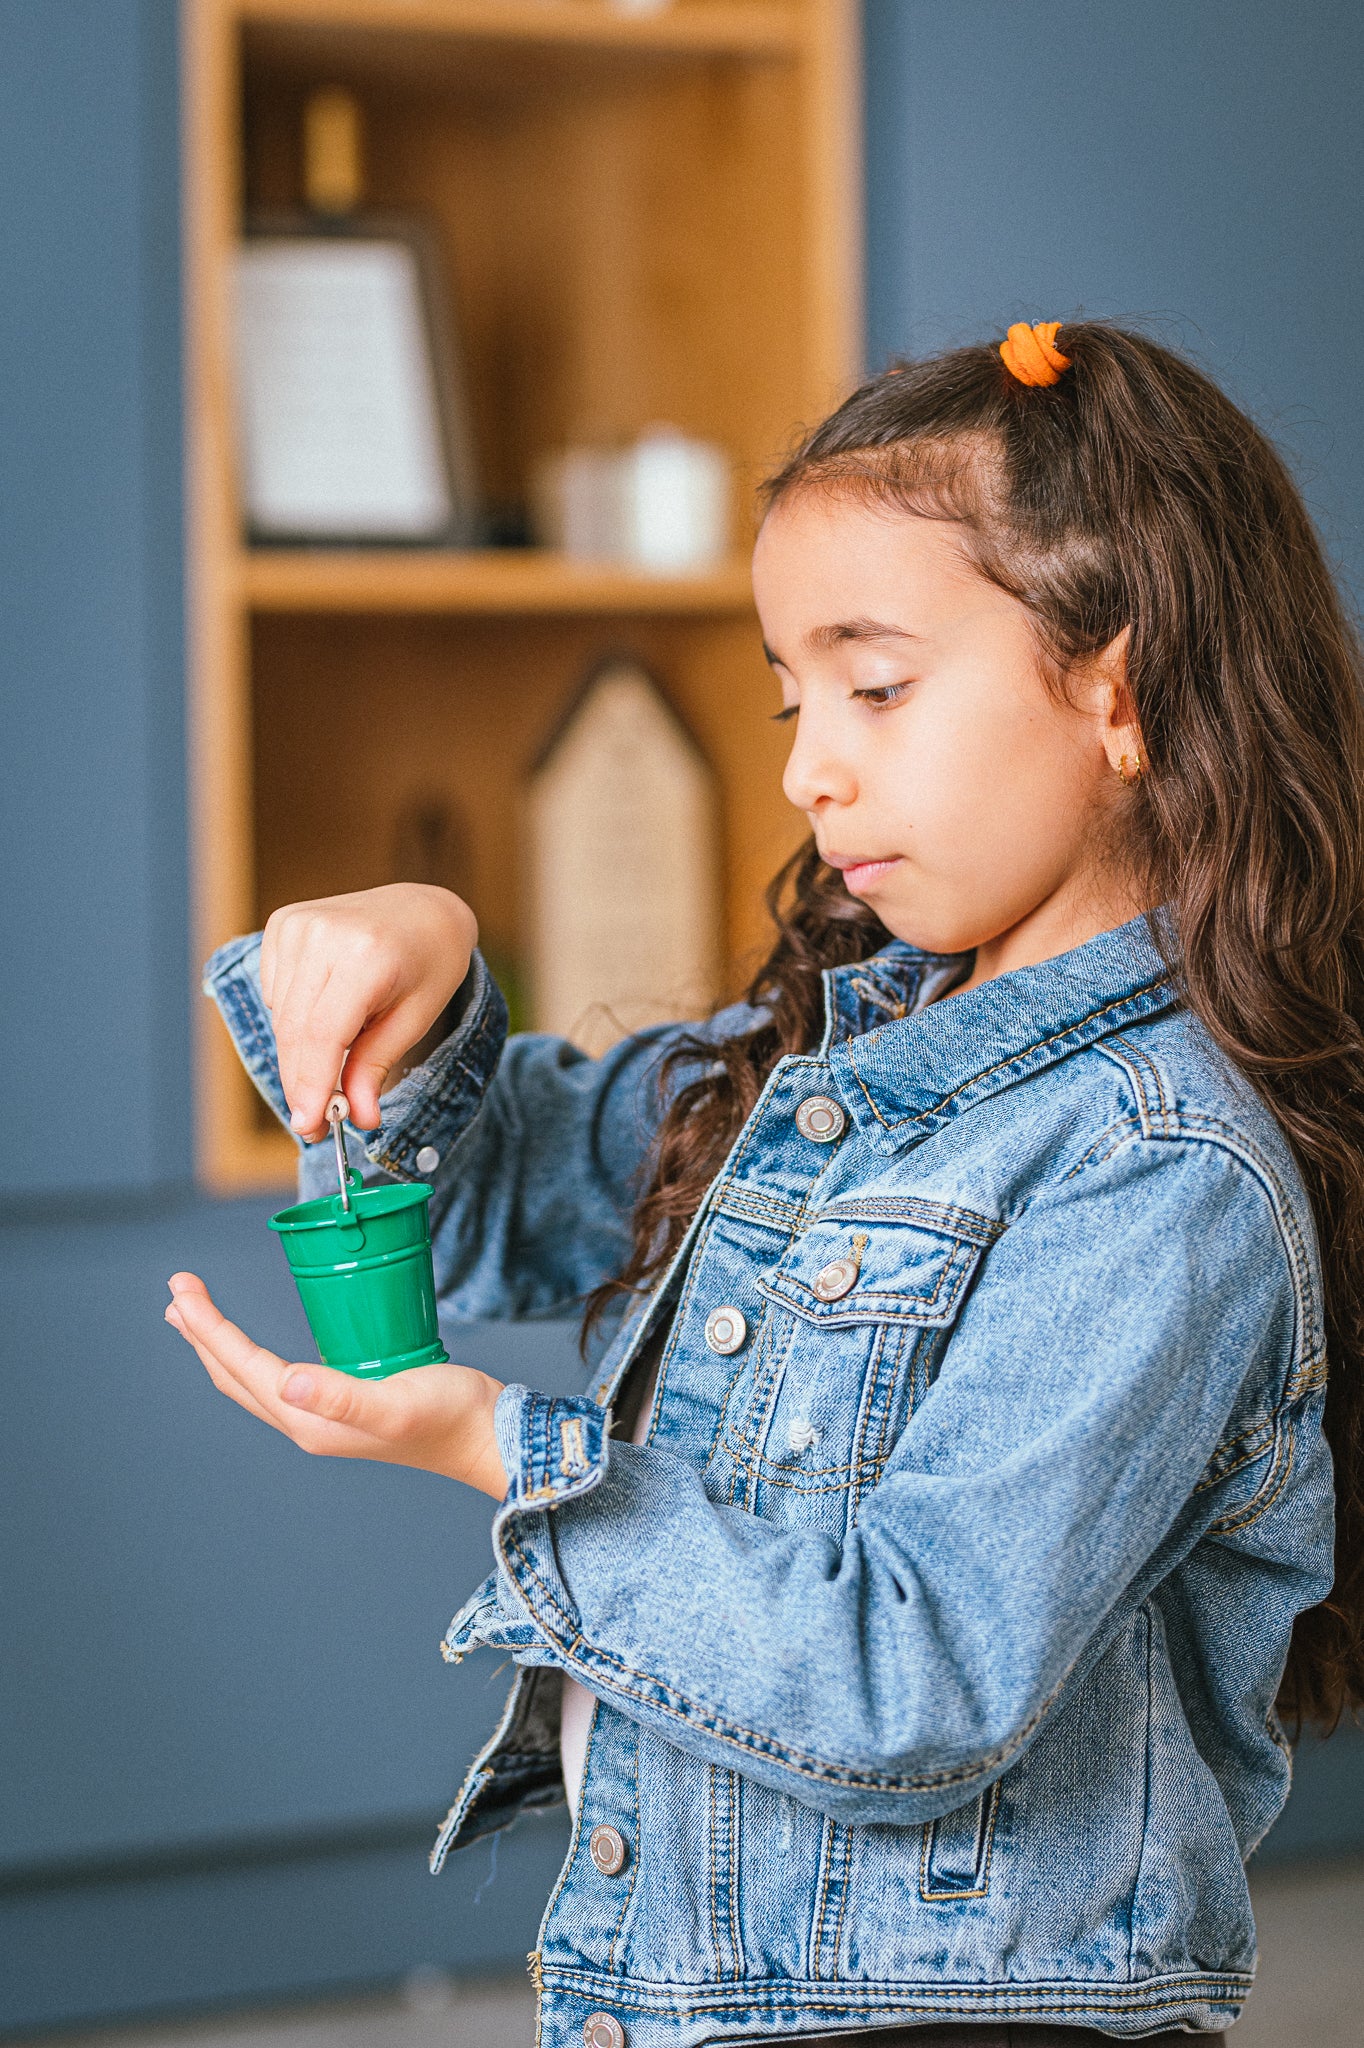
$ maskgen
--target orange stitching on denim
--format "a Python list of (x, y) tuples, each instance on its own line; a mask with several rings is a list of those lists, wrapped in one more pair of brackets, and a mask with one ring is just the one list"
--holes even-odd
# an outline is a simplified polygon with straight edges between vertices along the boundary
[(839, 1973), (839, 1957), (841, 1945), (841, 1934), (845, 1911), (851, 1886), (851, 1867), (852, 1831), (850, 1827), (843, 1827), (842, 1883), (832, 1945), (833, 1957), (833, 1977), (837, 1977)]
[(1294, 1435), (1290, 1425), (1282, 1434), (1286, 1448), (1281, 1475), (1270, 1493), (1264, 1498), (1264, 1487), (1268, 1487), (1274, 1476), (1273, 1466), (1258, 1494), (1238, 1514), (1210, 1524), (1209, 1533), (1221, 1535), (1244, 1532), (1266, 1513), (1282, 1495), (1291, 1474), (1294, 1462)]
[[(876, 1448), (872, 1461), (872, 1488), (878, 1485), (893, 1446), (888, 1438), (897, 1393), (905, 1377), (906, 1370), (904, 1364), (905, 1332), (902, 1327), (888, 1380), (879, 1423)], [(915, 1405), (913, 1375), (920, 1342), (934, 1343), (937, 1333), (931, 1338), (926, 1330), (910, 1348), (907, 1421), (913, 1414)]]
[[(958, 1239), (939, 1273), (933, 1295), (870, 1288), (858, 1289), (855, 1308), (848, 1302), (826, 1304), (794, 1273), (778, 1275), (783, 1283), (819, 1305), (812, 1309), (805, 1300), (786, 1293), (775, 1281), (759, 1276), (754, 1282), (760, 1293), (822, 1326), (840, 1327), (867, 1321), (920, 1322), (925, 1315), (950, 1315), (982, 1255), (982, 1248)], [(950, 1293), (943, 1295), (950, 1279)]]
[(711, 1764), (706, 1766), (709, 1813), (709, 1827), (706, 1853), (708, 1869), (708, 1901), (716, 1975), (722, 1979), (727, 1973), (723, 1967), (716, 1902), (716, 1793), (717, 1767)]
[(1221, 1456), (1254, 1437), (1261, 1437), (1263, 1441), (1245, 1452), (1232, 1463), (1200, 1480), (1194, 1488), (1195, 1493), (1210, 1489), (1246, 1466), (1257, 1461), (1273, 1445), (1274, 1429), (1274, 1417), (1262, 1417), (1252, 1426), (1215, 1447), (1208, 1460), (1209, 1467)]
[[(829, 1904), (829, 1884), (834, 1876), (834, 1859), (838, 1850), (840, 1827), (831, 1815), (825, 1815), (823, 1822), (823, 1840), (819, 1845), (819, 1891), (815, 1897), (815, 1924), (811, 1929), (813, 1936), (809, 1961), (809, 1973), (816, 1983), (823, 1972), (821, 1957), (823, 1950), (823, 1918)], [(838, 1959), (834, 1967), (838, 1971)]]
[[(881, 1324), (866, 1371), (854, 1429), (849, 1470), (849, 1488), (850, 1498), (845, 1524), (855, 1521), (861, 1493), (863, 1473), (869, 1469), (864, 1462), (866, 1434), (870, 1417), (879, 1402), (882, 1379), (882, 1368), (891, 1325)], [(889, 1389), (882, 1409), (882, 1422), (880, 1434), (884, 1434), (884, 1408), (889, 1402)], [(904, 1339), (901, 1330), (896, 1351), (897, 1360)], [(855, 1483), (852, 1477), (854, 1470), (858, 1475)]]
[(929, 1229), (940, 1236), (963, 1239), (987, 1249), (1009, 1228), (1006, 1223), (959, 1204), (939, 1203), (907, 1193), (893, 1196), (840, 1197), (810, 1215), (810, 1227), (839, 1222), (886, 1222), (904, 1227)]
[(1153, 1056), (1131, 1044), (1122, 1033), (1111, 1034), (1100, 1047), (1101, 1052), (1126, 1072), (1137, 1099), (1145, 1135), (1156, 1136), (1155, 1119), (1151, 1117), (1148, 1090), (1142, 1079), (1143, 1071), (1154, 1086), (1159, 1112), (1160, 1135), (1171, 1135), (1171, 1106), (1166, 1097), (1160, 1068)]
[(736, 1981), (742, 1981), (746, 1964), (739, 1907), (739, 1861), (742, 1821), (742, 1784), (737, 1772), (730, 1770), (726, 1772), (730, 1807), (730, 1847), (728, 1896), (731, 1946), (734, 1957), (734, 1974)]

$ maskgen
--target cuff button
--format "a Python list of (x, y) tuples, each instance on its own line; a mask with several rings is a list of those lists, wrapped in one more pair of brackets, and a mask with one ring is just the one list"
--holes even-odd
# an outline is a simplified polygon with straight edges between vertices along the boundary
[(440, 1164), (440, 1152), (432, 1145), (425, 1145), (418, 1150), (415, 1159), (415, 1166), (420, 1173), (427, 1174), (434, 1172)]
[(606, 2013), (596, 2013), (589, 2016), (584, 2024), (583, 2033), (585, 2048), (625, 2048), (626, 2038), (624, 2028), (614, 2016)]

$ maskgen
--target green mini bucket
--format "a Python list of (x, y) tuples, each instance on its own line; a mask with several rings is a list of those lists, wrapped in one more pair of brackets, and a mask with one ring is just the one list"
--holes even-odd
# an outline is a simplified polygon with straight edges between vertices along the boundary
[(271, 1217), (269, 1227), (280, 1236), (322, 1363), (351, 1375), (371, 1379), (384, 1378), (413, 1367), (449, 1360), (438, 1333), (428, 1207), (429, 1188), (420, 1182), (363, 1188), (352, 1175), (347, 1209), (339, 1194), (294, 1205)]

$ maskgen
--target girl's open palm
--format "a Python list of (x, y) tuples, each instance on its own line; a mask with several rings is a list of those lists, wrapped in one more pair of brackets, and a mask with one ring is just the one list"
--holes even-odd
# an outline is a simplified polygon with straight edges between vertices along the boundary
[(466, 976), (477, 937), (477, 923), (469, 907), (449, 891), (430, 885), (402, 883), (289, 905), (270, 916), (261, 947), (261, 989), (273, 1019), (282, 1085), (297, 1135), (312, 1142), (326, 1135), (326, 1105), (339, 1084), (348, 1098), (350, 1119), (358, 1128), (371, 1129), (380, 1121), (379, 1095), (387, 1073), (434, 1023)]
[(377, 1381), (364, 1381), (318, 1364), (291, 1364), (257, 1344), (218, 1311), (200, 1278), (179, 1272), (170, 1281), (172, 1300), (165, 1317), (194, 1347), (215, 1386), (251, 1414), (274, 1427), (310, 1454), (365, 1459), (409, 1465), (460, 1480), (502, 1500), (508, 1484), (496, 1443), (492, 1416), (501, 1384), (474, 1369), (454, 1364), (426, 1365)]

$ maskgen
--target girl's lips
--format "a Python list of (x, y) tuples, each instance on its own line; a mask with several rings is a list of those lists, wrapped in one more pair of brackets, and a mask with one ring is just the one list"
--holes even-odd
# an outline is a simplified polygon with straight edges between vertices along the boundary
[(879, 880), (898, 864), (900, 856), (884, 858), (853, 858), (825, 855), (825, 863), (842, 871), (845, 885), (851, 893), (857, 893)]

